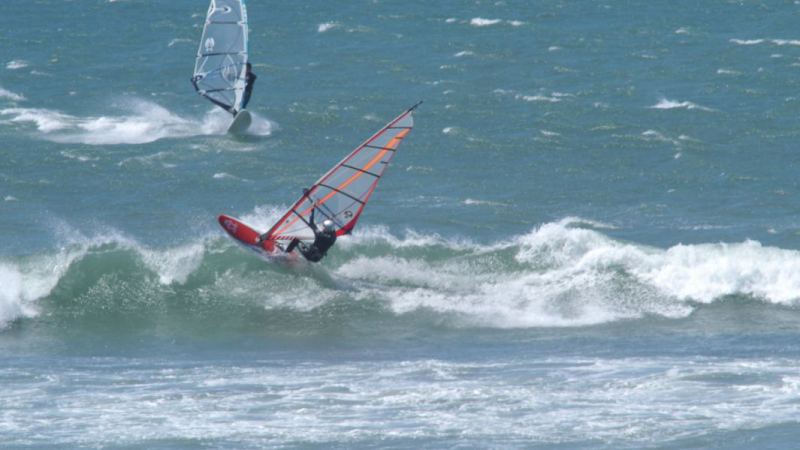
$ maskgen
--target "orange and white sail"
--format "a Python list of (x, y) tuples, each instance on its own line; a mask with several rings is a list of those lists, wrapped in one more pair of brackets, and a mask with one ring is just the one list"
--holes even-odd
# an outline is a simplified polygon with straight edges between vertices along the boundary
[(305, 193), (266, 234), (266, 238), (271, 240), (314, 239), (314, 234), (308, 223), (312, 210), (316, 209), (315, 220), (319, 223), (328, 218), (334, 223), (337, 236), (351, 233), (383, 174), (403, 139), (409, 134), (413, 127), (413, 119), (412, 114), (418, 103), (393, 120), (359, 146), (312, 185)]

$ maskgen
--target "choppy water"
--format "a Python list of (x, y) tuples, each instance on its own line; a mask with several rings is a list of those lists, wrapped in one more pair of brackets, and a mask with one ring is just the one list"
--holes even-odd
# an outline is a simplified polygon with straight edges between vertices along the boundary
[[(259, 76), (251, 106), (256, 121), (249, 137), (225, 136), (228, 118), (193, 93), (189, 80), (206, 3), (185, 1), (40, 1), (7, 3), (0, 18), (0, 347), (0, 435), (4, 447), (245, 448), (279, 447), (722, 448), (793, 448), (800, 437), (800, 250), (800, 188), (796, 182), (800, 59), (796, 4), (785, 2), (490, 2), (250, 2), (251, 56)], [(319, 267), (290, 268), (265, 264), (224, 237), (214, 218), (224, 211), (266, 229), (303, 188), (388, 120), (422, 98), (415, 129), (403, 144), (352, 237), (341, 240)]]

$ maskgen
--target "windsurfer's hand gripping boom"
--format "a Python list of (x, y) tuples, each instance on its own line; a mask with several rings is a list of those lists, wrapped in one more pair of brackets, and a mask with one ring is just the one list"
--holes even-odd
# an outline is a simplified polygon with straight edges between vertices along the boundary
[(314, 235), (314, 241), (310, 244), (301, 243), (300, 238), (293, 238), (289, 246), (284, 249), (284, 253), (291, 253), (296, 247), (307, 260), (313, 262), (319, 262), (325, 255), (330, 247), (332, 247), (336, 240), (336, 233), (333, 221), (327, 218), (323, 222), (321, 230), (317, 227), (314, 219), (317, 208), (324, 216), (329, 217), (322, 209), (322, 204), (310, 196), (310, 189), (304, 189), (301, 201), (306, 198), (312, 203), (311, 211), (308, 220), (301, 214), (297, 214), (300, 218), (312, 231)]

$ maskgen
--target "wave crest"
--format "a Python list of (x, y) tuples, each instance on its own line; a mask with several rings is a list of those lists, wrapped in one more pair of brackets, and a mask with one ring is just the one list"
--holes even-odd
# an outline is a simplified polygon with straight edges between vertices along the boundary
[[(83, 298), (92, 298), (84, 307), (91, 311), (119, 308), (163, 308), (173, 304), (185, 309), (179, 316), (206, 315), (238, 315), (252, 317), (253, 311), (281, 309), (286, 314), (303, 314), (333, 301), (340, 305), (337, 310), (379, 305), (385, 315), (401, 316), (426, 311), (457, 325), (501, 328), (582, 326), (649, 317), (680, 318), (690, 315), (701, 303), (711, 303), (729, 296), (748, 296), (768, 304), (793, 306), (800, 301), (800, 252), (761, 245), (757, 242), (680, 245), (662, 249), (617, 240), (601, 232), (614, 227), (600, 222), (571, 217), (541, 225), (528, 233), (488, 244), (407, 230), (401, 237), (382, 226), (367, 227), (340, 241), (323, 264), (299, 269), (264, 263), (219, 234), (204, 236), (193, 242), (158, 248), (148, 247), (115, 232), (89, 238), (78, 233), (63, 232), (64, 248), (52, 255), (0, 260), (0, 327), (20, 318), (35, 317), (41, 307), (56, 308)], [(263, 206), (244, 216), (245, 221), (265, 230), (284, 209)]]

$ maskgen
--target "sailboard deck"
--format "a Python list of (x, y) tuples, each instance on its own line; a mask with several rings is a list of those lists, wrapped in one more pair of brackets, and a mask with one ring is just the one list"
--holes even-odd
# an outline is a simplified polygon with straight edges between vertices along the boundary
[(295, 252), (288, 254), (276, 246), (276, 241), (268, 239), (258, 243), (259, 232), (240, 220), (236, 218), (223, 214), (218, 217), (219, 223), (228, 234), (241, 245), (255, 252), (263, 258), (269, 261), (282, 261), (289, 262), (298, 261), (297, 253)]
[(242, 134), (246, 132), (252, 122), (252, 117), (250, 112), (246, 110), (242, 110), (235, 115), (233, 120), (228, 128), (228, 133), (235, 134)]

